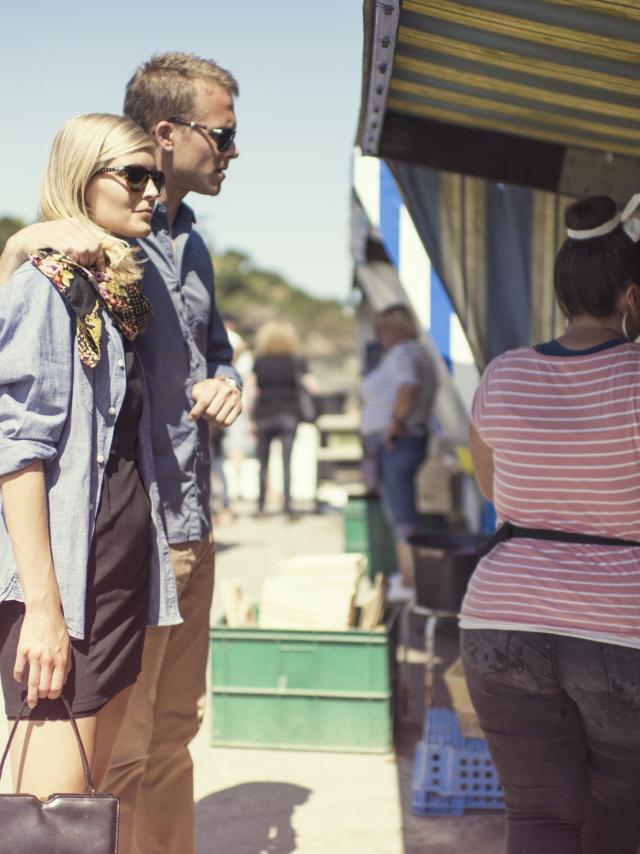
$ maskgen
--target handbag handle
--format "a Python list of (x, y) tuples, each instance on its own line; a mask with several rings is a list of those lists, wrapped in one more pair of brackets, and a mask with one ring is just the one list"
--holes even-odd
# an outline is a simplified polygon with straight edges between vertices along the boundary
[[(92, 797), (96, 797), (96, 792), (94, 787), (89, 764), (85, 749), (70, 705), (65, 697), (61, 695), (61, 699), (69, 715), (69, 719), (71, 723), (78, 745), (82, 761), (85, 780), (87, 788), (87, 793)], [(9, 735), (0, 763), (0, 780), (4, 769), (5, 762), (9, 753), (10, 747), (21, 719), (24, 711), (27, 706), (27, 699), (25, 699), (22, 704), (19, 710)]]

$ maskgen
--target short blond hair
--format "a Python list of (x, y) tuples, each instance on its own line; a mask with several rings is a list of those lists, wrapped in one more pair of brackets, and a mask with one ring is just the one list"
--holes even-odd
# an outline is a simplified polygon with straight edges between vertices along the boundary
[(287, 321), (272, 320), (265, 323), (257, 332), (255, 342), (256, 354), (283, 355), (294, 354), (298, 352), (300, 348), (299, 338), (292, 324)]
[(123, 112), (151, 134), (158, 122), (175, 116), (189, 120), (196, 120), (197, 81), (210, 82), (220, 87), (233, 97), (239, 94), (238, 84), (232, 74), (212, 60), (202, 58), (193, 53), (167, 52), (153, 55), (150, 60), (139, 66), (127, 84)]
[(69, 120), (56, 135), (41, 183), (40, 194), (41, 220), (49, 221), (74, 217), (82, 221), (97, 234), (107, 257), (107, 268), (123, 285), (140, 279), (141, 269), (135, 258), (135, 251), (128, 242), (113, 235), (93, 222), (85, 197), (88, 184), (97, 171), (119, 157), (142, 152), (154, 155), (154, 146), (149, 136), (129, 118), (103, 113), (79, 115)]
[(380, 312), (377, 317), (377, 323), (391, 329), (404, 339), (414, 339), (418, 337), (418, 329), (413, 315), (409, 308), (405, 304), (399, 303), (388, 306)]

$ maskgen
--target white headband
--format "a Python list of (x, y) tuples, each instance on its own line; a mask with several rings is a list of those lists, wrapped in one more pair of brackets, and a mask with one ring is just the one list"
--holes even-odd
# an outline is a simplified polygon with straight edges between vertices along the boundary
[(637, 242), (640, 238), (640, 219), (631, 217), (640, 206), (640, 193), (636, 193), (631, 198), (621, 213), (617, 213), (613, 218), (598, 226), (590, 229), (579, 230), (567, 228), (567, 233), (568, 237), (578, 240), (584, 240), (608, 234), (614, 231), (621, 222), (623, 229), (632, 241)]

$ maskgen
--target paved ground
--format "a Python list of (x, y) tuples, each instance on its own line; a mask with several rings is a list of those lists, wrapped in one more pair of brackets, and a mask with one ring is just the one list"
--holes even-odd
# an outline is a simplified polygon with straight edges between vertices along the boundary
[[(208, 741), (211, 727), (209, 716), (193, 746), (196, 774), (198, 854), (362, 854), (461, 854), (501, 854), (502, 818), (500, 813), (474, 813), (461, 818), (420, 819), (411, 815), (410, 804), (414, 744), (420, 737), (422, 715), (422, 664), (417, 650), (410, 668), (411, 692), (405, 715), (397, 728), (396, 752), (386, 755), (361, 755), (332, 753), (210, 748)], [(241, 579), (248, 592), (257, 600), (263, 580), (274, 572), (279, 559), (295, 554), (334, 553), (342, 550), (342, 520), (338, 514), (306, 515), (293, 523), (276, 516), (255, 520), (246, 512), (235, 524), (217, 528), (219, 576)], [(438, 651), (447, 661), (455, 654), (455, 639), (443, 635), (438, 641)], [(216, 599), (211, 618), (218, 619), (222, 609)], [(414, 644), (419, 647), (419, 634), (415, 631)]]

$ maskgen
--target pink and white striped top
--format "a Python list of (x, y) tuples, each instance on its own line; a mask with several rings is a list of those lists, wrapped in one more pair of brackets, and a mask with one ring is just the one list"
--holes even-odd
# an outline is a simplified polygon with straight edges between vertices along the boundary
[[(483, 375), (472, 406), (472, 420), (484, 442), (494, 451), (494, 501), (499, 521), (507, 520), (519, 525), (594, 534), (640, 541), (640, 345), (622, 343), (593, 353), (567, 356), (544, 355), (529, 347), (510, 351), (492, 361)], [(640, 549), (514, 539), (499, 545), (479, 562), (463, 602), (460, 625), (464, 628), (493, 627), (552, 632), (640, 647)]]

